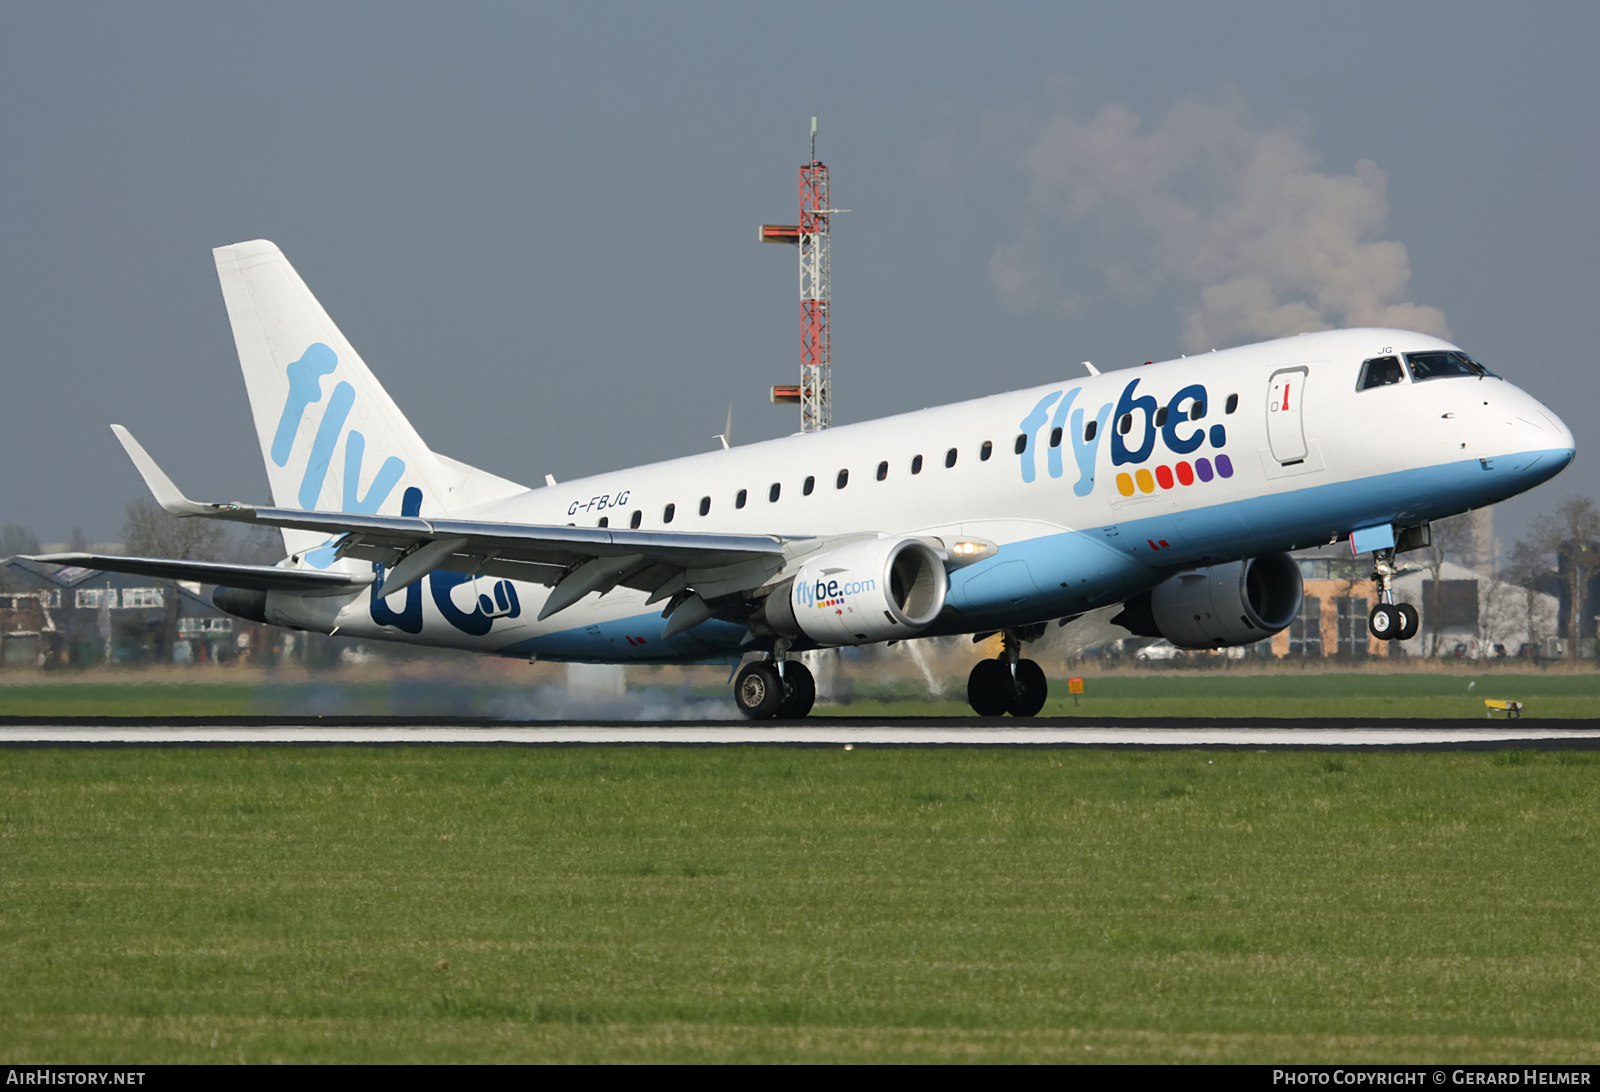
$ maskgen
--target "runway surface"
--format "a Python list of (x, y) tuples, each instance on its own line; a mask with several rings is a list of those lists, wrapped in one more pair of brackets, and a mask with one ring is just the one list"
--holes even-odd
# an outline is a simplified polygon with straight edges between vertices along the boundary
[(1194, 747), (1428, 749), (1600, 749), (1600, 721), (1403, 721), (1390, 723), (1348, 721), (1140, 722), (1094, 725), (1063, 719), (1021, 722), (960, 720), (890, 722), (816, 719), (796, 722), (537, 723), (484, 721), (443, 723), (377, 718), (242, 718), (114, 721), (98, 718), (28, 719), (0, 718), (0, 746), (373, 745), (670, 745), (689, 746), (748, 745), (819, 747), (866, 746)]

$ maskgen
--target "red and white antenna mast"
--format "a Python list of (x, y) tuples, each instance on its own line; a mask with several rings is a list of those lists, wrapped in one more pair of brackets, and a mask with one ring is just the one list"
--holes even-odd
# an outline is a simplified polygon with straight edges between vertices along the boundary
[(830, 218), (833, 213), (850, 211), (829, 206), (829, 168), (815, 158), (817, 118), (811, 118), (811, 161), (799, 168), (799, 223), (795, 225), (761, 224), (760, 241), (798, 246), (801, 326), (801, 372), (799, 385), (778, 385), (770, 388), (773, 403), (798, 403), (801, 408), (801, 432), (814, 432), (831, 426), (830, 263)]

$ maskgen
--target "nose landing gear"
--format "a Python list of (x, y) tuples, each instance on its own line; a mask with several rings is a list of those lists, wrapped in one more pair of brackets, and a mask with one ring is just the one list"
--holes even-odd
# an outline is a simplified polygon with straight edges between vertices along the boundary
[(1420, 614), (1413, 605), (1404, 603), (1395, 604), (1391, 583), (1394, 573), (1394, 548), (1375, 550), (1373, 580), (1377, 586), (1379, 601), (1369, 615), (1369, 631), (1381, 640), (1405, 641), (1414, 637), (1420, 626)]
[(970, 705), (979, 716), (994, 717), (1008, 713), (1018, 717), (1035, 717), (1042, 709), (1048, 696), (1048, 680), (1035, 661), (1020, 658), (1020, 639), (1016, 631), (1008, 629), (1002, 633), (1003, 649), (1000, 657), (981, 661), (974, 666), (968, 680), (968, 697)]

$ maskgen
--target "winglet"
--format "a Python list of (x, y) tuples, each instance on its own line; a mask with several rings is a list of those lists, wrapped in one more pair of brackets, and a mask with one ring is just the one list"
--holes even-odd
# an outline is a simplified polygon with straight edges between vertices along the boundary
[(112, 423), (111, 428), (160, 506), (170, 514), (177, 516), (215, 515), (214, 506), (201, 504), (187, 498), (125, 427)]

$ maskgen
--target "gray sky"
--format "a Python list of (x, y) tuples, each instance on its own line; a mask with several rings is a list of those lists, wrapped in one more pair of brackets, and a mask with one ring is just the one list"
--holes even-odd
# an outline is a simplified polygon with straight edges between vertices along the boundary
[(0, 521), (26, 524), (43, 540), (114, 537), (140, 484), (105, 425), (127, 423), (193, 496), (266, 501), (266, 487), (210, 254), (211, 247), (261, 236), (276, 241), (436, 450), (530, 484), (709, 449), (733, 400), (736, 444), (793, 431), (795, 408), (767, 405), (766, 388), (798, 374), (795, 253), (755, 242), (758, 222), (791, 222), (810, 116), (822, 119), (817, 153), (833, 170), (834, 257), (836, 422), (848, 422), (1078, 374), (1084, 358), (1106, 369), (1317, 326), (1387, 321), (1440, 330), (1560, 412), (1578, 437), (1579, 459), (1560, 479), (1501, 508), (1502, 538), (1569, 493), (1597, 494), (1599, 392), (1586, 325), (1596, 299), (1600, 7), (1590, 4), (508, 4), (37, 4), (0, 0), (0, 350), (6, 414)]

